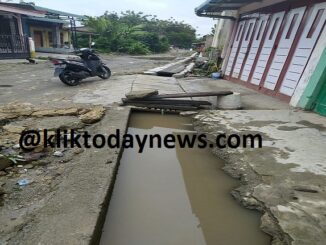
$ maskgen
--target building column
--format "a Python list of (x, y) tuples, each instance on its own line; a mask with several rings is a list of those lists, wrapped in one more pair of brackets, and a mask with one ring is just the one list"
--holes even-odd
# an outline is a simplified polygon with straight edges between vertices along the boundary
[(56, 25), (53, 29), (53, 44), (54, 48), (60, 48), (61, 46), (60, 31), (59, 25)]
[(10, 31), (11, 35), (16, 35), (17, 33), (16, 27), (15, 24), (15, 19), (11, 16), (9, 19), (9, 23)]
[(15, 17), (17, 20), (18, 29), (19, 35), (23, 36), (24, 35), (23, 31), (23, 27), (22, 22), (21, 15), (17, 15), (19, 16), (15, 16)]

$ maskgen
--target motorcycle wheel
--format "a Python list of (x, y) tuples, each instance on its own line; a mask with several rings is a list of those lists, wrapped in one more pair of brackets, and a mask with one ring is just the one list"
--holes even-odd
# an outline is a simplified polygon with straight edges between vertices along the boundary
[(69, 86), (76, 86), (80, 83), (81, 79), (72, 77), (69, 71), (63, 71), (59, 76), (60, 80), (65, 84)]
[(105, 79), (109, 79), (111, 76), (111, 70), (106, 66), (102, 66), (102, 69), (103, 71), (101, 75), (98, 75), (99, 77), (105, 80)]

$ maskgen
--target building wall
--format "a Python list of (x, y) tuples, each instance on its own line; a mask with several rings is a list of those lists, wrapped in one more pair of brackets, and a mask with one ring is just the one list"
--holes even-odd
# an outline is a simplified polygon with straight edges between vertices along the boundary
[[(232, 33), (232, 28), (235, 21), (234, 20), (226, 19), (218, 19), (216, 23), (214, 36), (213, 40), (212, 47), (219, 49), (221, 52), (221, 58), (225, 57), (227, 47), (230, 40), (230, 37)], [(238, 17), (238, 15), (237, 11), (223, 11), (221, 15), (224, 16), (229, 16)]]
[[(55, 29), (53, 28), (49, 28), (37, 26), (30, 26), (29, 31), (31, 37), (35, 40), (34, 33), (35, 31), (39, 31), (42, 32), (43, 43), (43, 47), (46, 48), (52, 48), (54, 44), (53, 41), (54, 41), (54, 37), (52, 37), (52, 43), (51, 40), (51, 35), (54, 35)], [(60, 30), (60, 36), (61, 34), (63, 38), (62, 41), (63, 41), (62, 44), (60, 39), (61, 46), (62, 45), (66, 42), (70, 42), (69, 36), (69, 32), (65, 30), (61, 29)], [(36, 48), (38, 48), (37, 46)]]
[[(38, 31), (42, 33), (43, 45), (42, 47), (49, 48), (50, 48), (52, 43), (50, 43), (49, 36), (49, 31), (51, 34), (53, 30), (49, 28), (40, 27), (30, 26), (30, 32), (31, 36), (35, 41), (35, 37), (34, 35), (35, 31)], [(38, 48), (38, 46), (35, 47)]]
[[(316, 92), (316, 87), (318, 91), (318, 80), (314, 80), (312, 79), (316, 69), (320, 61), (325, 62), (325, 59), (320, 58), (325, 57), (326, 49), (325, 50), (326, 44), (326, 29), (325, 27), (314, 50), (309, 61), (305, 70), (301, 78), (294, 94), (291, 99), (290, 104), (295, 107), (305, 108), (309, 107), (308, 105), (309, 101), (313, 98), (313, 96)], [(322, 72), (321, 70), (316, 72)], [(309, 88), (308, 86), (309, 83)]]
[(66, 43), (64, 42), (70, 43), (70, 38), (69, 31), (65, 30), (63, 30), (59, 31), (63, 34), (63, 43), (62, 44)]
[[(275, 96), (283, 100), (288, 102), (293, 106), (303, 106), (299, 102), (308, 84), (323, 51), (326, 46), (325, 9), (326, 1), (319, 1), (315, 4), (308, 3), (300, 1), (287, 2), (283, 4), (271, 6), (275, 1), (261, 1), (263, 2), (251, 4), (250, 8), (247, 6), (239, 11), (247, 10), (251, 12), (242, 17), (241, 21), (229, 21), (229, 23), (234, 23), (234, 28), (229, 28), (231, 36), (225, 43), (223, 51), (226, 54), (222, 68), (223, 73), (226, 74), (226, 79), (240, 83), (269, 95)], [(216, 35), (227, 34), (221, 30), (221, 22), (219, 20)], [(266, 27), (260, 28), (264, 20)], [(263, 10), (259, 8), (263, 6), (269, 6)], [(256, 33), (262, 33), (259, 40), (259, 35)], [(221, 39), (216, 38), (217, 42)], [(226, 23), (227, 19), (222, 21)], [(296, 66), (300, 63), (300, 67)]]

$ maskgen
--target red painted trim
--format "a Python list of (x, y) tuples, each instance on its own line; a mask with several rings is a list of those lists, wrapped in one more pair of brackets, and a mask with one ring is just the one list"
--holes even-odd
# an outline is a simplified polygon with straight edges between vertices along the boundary
[(325, 0), (308, 0), (310, 1), (304, 0), (297, 0), (299, 1), (292, 0), (288, 0), (283, 2), (268, 6), (260, 8), (247, 12), (241, 14), (240, 17), (241, 18), (244, 16), (254, 13), (260, 12), (261, 13), (266, 13), (266, 14), (279, 12), (282, 11), (289, 9), (301, 7), (306, 6), (310, 4), (314, 4), (318, 3), (325, 2)]
[(268, 31), (271, 22), (272, 14), (271, 14), (267, 20), (266, 26), (262, 37), (261, 39), (259, 48), (258, 48), (256, 56), (252, 66), (252, 68), (249, 74), (247, 82), (250, 83), (252, 79), (256, 66), (264, 44)]
[[(234, 70), (234, 68), (239, 54), (239, 50), (240, 51), (244, 36), (245, 36), (245, 32), (247, 31), (247, 25), (248, 21), (245, 21), (243, 25), (242, 31), (238, 46), (234, 60), (232, 66), (229, 77), (231, 78)], [(237, 39), (237, 34), (236, 37)]]
[[(225, 77), (228, 80), (234, 83), (242, 85), (246, 87), (262, 93), (266, 95), (271, 96), (277, 98), (282, 101), (289, 103), (292, 96), (285, 95), (279, 92), (280, 87), (292, 59), (298, 43), (305, 27), (307, 20), (310, 8), (316, 3), (325, 2), (325, 0), (314, 0), (308, 4), (306, 1), (294, 2), (286, 2), (278, 4), (264, 8), (255, 10), (247, 13), (245, 15), (258, 12), (270, 14), (266, 24), (265, 30), (258, 49), (255, 60), (248, 78), (248, 82), (240, 80), (242, 74), (245, 61), (244, 62), (240, 72), (239, 79), (233, 78), (232, 79), (232, 75), (237, 56), (238, 56), (240, 45), (239, 45), (235, 59), (233, 63), (232, 68), (230, 75)], [(266, 78), (273, 59), (275, 55), (280, 39), (284, 30), (286, 22), (286, 16), (291, 9), (296, 8), (302, 7), (307, 6), (296, 36), (291, 47), (289, 54), (285, 62), (275, 88), (273, 91), (263, 87)], [(261, 52), (271, 23), (272, 14), (280, 11), (285, 11), (284, 17), (283, 19), (276, 38), (273, 50), (266, 65), (264, 73), (259, 86), (250, 83)], [(326, 25), (326, 22), (325, 22), (317, 39), (315, 45), (312, 50), (313, 51)], [(251, 42), (249, 47), (248, 45), (248, 52), (253, 44)], [(307, 63), (310, 61), (311, 53), (310, 56)], [(243, 31), (242, 37), (243, 38), (244, 33)], [(243, 42), (241, 38), (241, 42), (239, 44)], [(253, 37), (255, 36), (253, 32)], [(307, 68), (305, 66), (304, 70)]]
[(276, 83), (276, 85), (274, 91), (279, 91), (287, 71), (289, 67), (298, 44), (302, 35), (304, 29), (306, 25), (308, 18), (308, 14), (309, 14), (312, 7), (311, 5), (308, 5), (305, 11), (304, 15), (302, 19), (296, 35), (294, 39), (288, 55), (286, 59), (279, 77)]
[(280, 93), (278, 93), (274, 96), (272, 97), (275, 97), (281, 100), (282, 101), (289, 103), (290, 103), (292, 97), (290, 96), (285, 95)]
[[(315, 48), (322, 33), (326, 25), (326, 22), (325, 22), (322, 28), (321, 29), (321, 30), (317, 39), (316, 40), (314, 47), (313, 46), (312, 51), (303, 70), (303, 72), (300, 77), (296, 86), (294, 89), (294, 93), (301, 79), (304, 72), (305, 71), (308, 64), (310, 60), (311, 56), (314, 51)], [(281, 85), (280, 86), (281, 88)]]
[(252, 34), (250, 42), (248, 44), (247, 50), (241, 67), (238, 78), (241, 79), (241, 78), (243, 71), (244, 68), (252, 45), (252, 43), (255, 37), (257, 26), (259, 29), (258, 22), (259, 24), (259, 19), (255, 21), (255, 24), (253, 30), (252, 29)]
[(291, 96), (289, 96), (279, 93), (275, 93), (274, 91), (264, 88), (258, 86), (250, 83), (246, 82), (233, 78), (229, 80), (227, 80), (236, 84), (238, 84), (244, 86), (248, 88), (256, 91), (271, 97), (273, 97), (285, 102), (289, 103), (291, 99)]
[(287, 10), (286, 10), (282, 21), (278, 31), (277, 36), (274, 42), (274, 46), (268, 60), (262, 77), (259, 86), (262, 87), (263, 87), (266, 80), (267, 75), (269, 71), (274, 58), (276, 52), (281, 38), (285, 27), (286, 26), (287, 14), (289, 13), (289, 9)]

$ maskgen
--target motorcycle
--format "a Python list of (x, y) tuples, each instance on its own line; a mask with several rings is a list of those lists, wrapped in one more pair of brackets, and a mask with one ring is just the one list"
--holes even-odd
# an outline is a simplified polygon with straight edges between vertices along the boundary
[[(89, 77), (93, 77), (97, 76), (103, 79), (109, 79), (111, 75), (111, 71), (102, 61), (99, 56), (95, 54), (94, 50), (90, 48), (82, 48), (74, 53), (82, 59), (76, 60), (56, 59), (51, 62), (55, 65), (55, 69), (54, 76), (59, 77), (61, 81), (65, 84), (69, 86), (75, 86), (79, 84), (81, 80), (85, 79)], [(93, 47), (95, 43), (92, 43)]]

